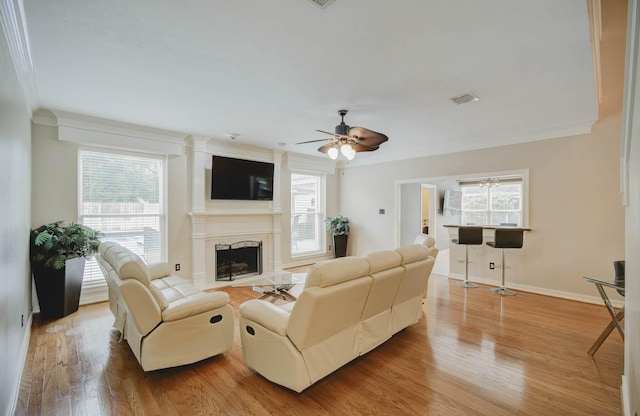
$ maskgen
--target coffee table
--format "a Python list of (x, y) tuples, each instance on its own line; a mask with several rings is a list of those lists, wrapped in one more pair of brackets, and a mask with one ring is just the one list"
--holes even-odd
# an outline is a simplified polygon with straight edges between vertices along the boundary
[(262, 294), (259, 299), (267, 300), (274, 302), (279, 299), (287, 301), (294, 301), (298, 299), (288, 291), (295, 285), (304, 284), (306, 279), (306, 273), (298, 273), (286, 271), (276, 271), (274, 272), (267, 272), (257, 276), (244, 278), (235, 280), (231, 287), (252, 287), (254, 291)]

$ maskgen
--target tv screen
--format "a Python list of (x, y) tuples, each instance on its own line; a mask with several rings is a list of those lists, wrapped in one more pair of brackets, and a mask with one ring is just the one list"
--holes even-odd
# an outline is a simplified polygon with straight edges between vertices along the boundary
[(453, 190), (447, 189), (444, 194), (444, 216), (454, 216), (459, 214), (462, 209), (462, 191), (457, 190)]
[(211, 200), (264, 200), (271, 201), (273, 198), (273, 183), (274, 163), (253, 161), (213, 155), (212, 167), (211, 196)]

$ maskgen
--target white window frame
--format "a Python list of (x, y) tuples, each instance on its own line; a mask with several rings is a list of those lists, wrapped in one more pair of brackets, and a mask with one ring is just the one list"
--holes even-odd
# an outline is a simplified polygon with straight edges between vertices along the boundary
[[(289, 246), (292, 260), (301, 258), (326, 254), (326, 234), (324, 226), (324, 222), (326, 218), (326, 174), (315, 172), (292, 170), (290, 173), (290, 222), (291, 226), (290, 239), (291, 242)], [(296, 215), (305, 214), (294, 211), (293, 182), (293, 175), (301, 175), (318, 177), (319, 187), (317, 191), (318, 198), (316, 215), (319, 221), (317, 243), (319, 249), (298, 252), (294, 252), (293, 234), (294, 232), (293, 228), (294, 218)]]
[[(78, 210), (78, 223), (82, 224), (86, 218), (99, 216), (104, 217), (106, 215), (84, 214), (80, 209), (83, 199), (82, 154), (86, 152), (98, 153), (127, 156), (152, 159), (161, 161), (163, 167), (162, 171), (162, 185), (160, 189), (160, 202), (161, 210), (160, 214), (145, 214), (159, 217), (160, 231), (159, 229), (160, 247), (160, 261), (167, 261), (167, 237), (168, 221), (167, 217), (168, 203), (168, 167), (166, 155), (162, 155), (129, 151), (117, 150), (97, 147), (79, 146), (77, 156), (78, 179), (77, 183), (78, 189), (78, 198), (77, 202)], [(91, 279), (83, 279), (83, 288), (95, 288), (104, 286), (106, 282), (104, 276)], [(108, 241), (108, 235), (103, 235), (102, 241)], [(131, 216), (142, 216), (139, 214), (131, 214)], [(124, 214), (119, 214), (116, 216), (121, 216)]]
[[(487, 220), (485, 224), (474, 224), (477, 225), (500, 225), (491, 223), (492, 213), (509, 212), (519, 212), (520, 220), (517, 226), (524, 227), (528, 223), (527, 218), (526, 204), (528, 191), (526, 185), (526, 179), (524, 175), (516, 175), (518, 176), (496, 177), (487, 178), (504, 184), (520, 184), (520, 205), (520, 209), (511, 211), (501, 210), (492, 210), (492, 189), (497, 189), (496, 185), (487, 186), (487, 210), (467, 209), (463, 206), (460, 212), (460, 218), (461, 224), (466, 224), (465, 217), (465, 212), (479, 212), (486, 213)], [(460, 180), (459, 182), (460, 190), (462, 191), (464, 187), (477, 186), (486, 181), (482, 179), (480, 180)]]

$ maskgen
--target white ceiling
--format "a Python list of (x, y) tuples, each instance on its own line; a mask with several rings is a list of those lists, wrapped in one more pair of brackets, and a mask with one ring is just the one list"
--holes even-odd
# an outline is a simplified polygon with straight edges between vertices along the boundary
[[(598, 117), (586, 0), (447, 0), (337, 0), (323, 11), (308, 0), (55, 0), (24, 0), (27, 28), (36, 80), (38, 106), (229, 141), (232, 133), (240, 143), (317, 155), (317, 144), (293, 145), (300, 141), (326, 138), (314, 129), (332, 130), (339, 121), (337, 110), (347, 108), (346, 124), (365, 127), (390, 136), (377, 152), (359, 153), (355, 160), (382, 161), (584, 133)], [(470, 90), (481, 100), (459, 106), (448, 99)]]

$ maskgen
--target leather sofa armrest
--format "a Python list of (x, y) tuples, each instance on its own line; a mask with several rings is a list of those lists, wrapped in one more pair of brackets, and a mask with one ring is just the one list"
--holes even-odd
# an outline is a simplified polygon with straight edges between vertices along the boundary
[(161, 321), (161, 310), (157, 303), (147, 288), (137, 280), (133, 279), (129, 279), (119, 286), (124, 300), (130, 313), (127, 319), (133, 319), (138, 330), (143, 337), (154, 329)]
[(225, 292), (203, 292), (199, 291), (191, 295), (171, 302), (162, 312), (162, 320), (166, 322), (179, 320), (190, 316), (194, 316), (204, 312), (211, 311), (223, 307), (229, 303), (229, 295)]
[(164, 262), (160, 262), (156, 263), (152, 263), (147, 265), (148, 270), (150, 279), (152, 280), (160, 278), (165, 277), (171, 274), (171, 269), (168, 263)]
[(239, 308), (241, 316), (255, 322), (276, 333), (283, 336), (287, 336), (286, 328), (288, 324), (290, 313), (271, 303), (263, 300), (256, 299), (252, 299), (241, 304)]

